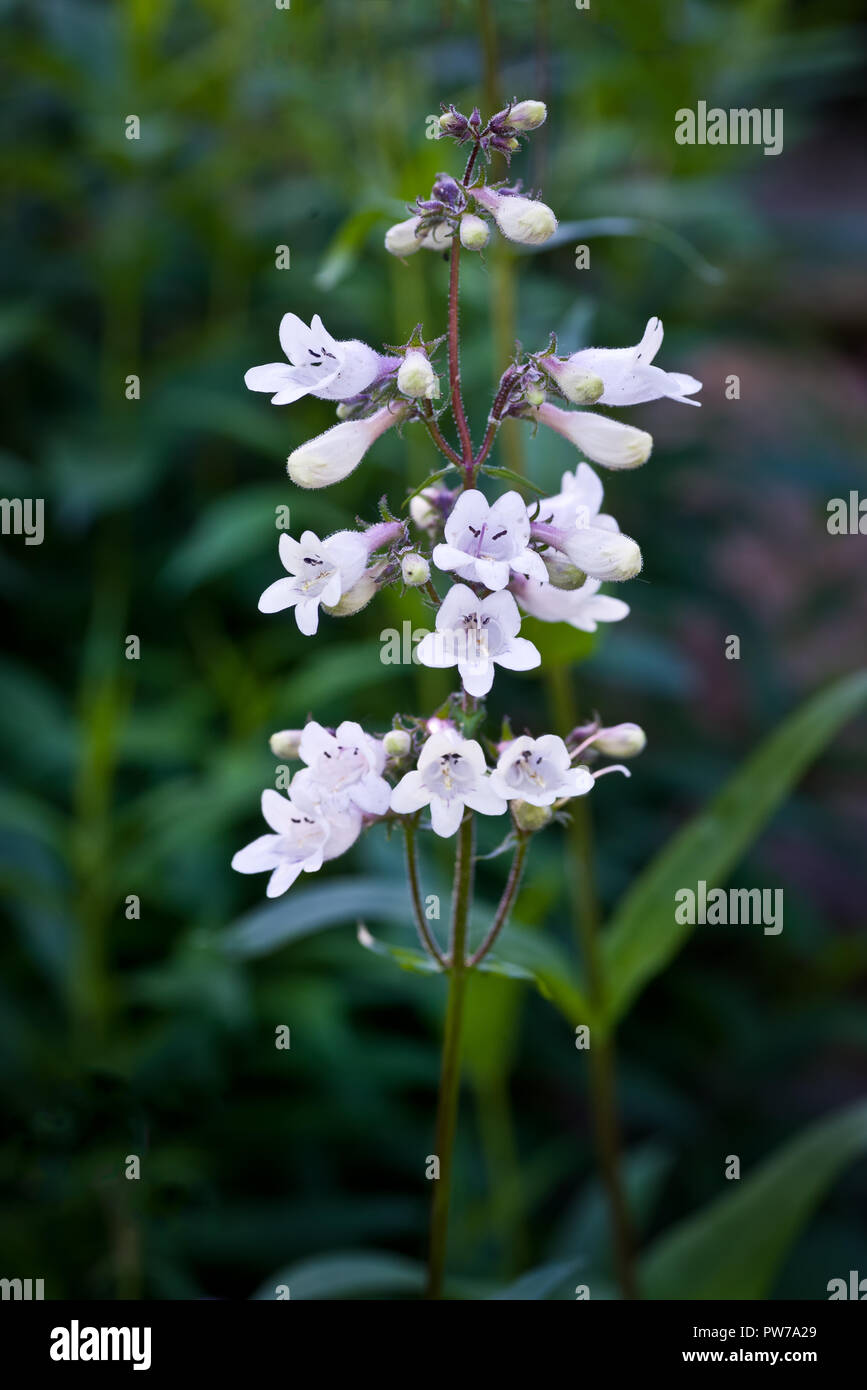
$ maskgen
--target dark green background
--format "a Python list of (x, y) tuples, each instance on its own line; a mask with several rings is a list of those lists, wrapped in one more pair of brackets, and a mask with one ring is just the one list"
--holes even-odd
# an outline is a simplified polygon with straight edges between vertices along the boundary
[[(438, 465), (419, 426), (382, 440), (344, 487), (302, 495), (284, 477), (285, 454), (334, 419), (328, 404), (309, 399), (281, 411), (243, 389), (244, 369), (276, 358), (279, 316), (319, 312), (336, 338), (402, 342), (421, 318), (428, 337), (443, 332), (447, 265), (424, 252), (404, 266), (384, 254), (382, 234), (441, 167), (459, 172), (462, 153), (424, 137), (439, 103), (542, 96), (551, 116), (512, 168), (557, 211), (570, 236), (534, 254), (492, 253), (466, 267), (463, 313), (465, 384), (476, 435), (513, 338), (538, 348), (554, 328), (564, 348), (635, 343), (651, 313), (665, 319), (661, 365), (703, 378), (701, 411), (662, 401), (623, 414), (655, 435), (654, 458), (638, 473), (605, 475), (607, 504), (646, 555), (627, 623), (611, 628), (572, 677), (581, 714), (640, 721), (650, 740), (630, 782), (607, 779), (593, 796), (601, 900), (609, 906), (647, 859), (775, 723), (809, 692), (860, 662), (865, 644), (864, 538), (827, 535), (826, 501), (865, 486), (863, 466), (864, 172), (858, 4), (619, 0), (474, 3), (324, 0), (91, 3), (4, 4), (2, 281), (3, 495), (45, 497), (48, 533), (41, 548), (2, 538), (0, 871), (9, 911), (0, 1011), (5, 1124), (0, 1274), (46, 1278), (47, 1297), (245, 1297), (303, 1256), (364, 1246), (418, 1255), (423, 1250), (442, 999), (440, 983), (401, 973), (356, 945), (352, 920), (251, 962), (224, 954), (221, 934), (262, 899), (264, 880), (233, 875), (230, 854), (260, 831), (258, 793), (274, 776), (266, 735), (314, 716), (387, 728), (393, 711), (426, 711), (445, 688), (439, 675), (380, 665), (379, 630), (423, 610), (392, 595), (304, 640), (288, 615), (258, 615), (257, 594), (278, 575), (273, 507), (289, 502), (295, 530), (352, 524)], [(705, 927), (640, 1000), (622, 1032), (620, 1078), (628, 1157), (649, 1237), (720, 1192), (724, 1155), (739, 1153), (745, 1170), (816, 1116), (863, 1093), (866, 1076), (863, 741), (849, 728), (810, 775), (733, 881), (785, 889), (785, 932)], [(585, 1067), (563, 1019), (535, 994), (494, 982), (473, 1012), (450, 1265), (493, 1286), (550, 1257), (582, 1253), (600, 1291), (609, 1265), (588, 1132)], [(844, 1176), (785, 1264), (774, 1295), (823, 1298), (828, 1279), (867, 1267), (864, 1165)], [(785, 152), (675, 145), (674, 111), (697, 103), (784, 108)], [(519, 917), (570, 943), (560, 830), (536, 843)], [(507, 423), (495, 459), (550, 487), (575, 459), (563, 441)], [(498, 677), (492, 707), (538, 733), (554, 725), (544, 676)], [(316, 884), (369, 873), (401, 881), (401, 849), (376, 830)], [(495, 895), (506, 861), (484, 865), (482, 893)], [(447, 871), (448, 848), (430, 847), (428, 882)], [(142, 1181), (123, 1180), (126, 1154), (143, 1156)], [(574, 269), (574, 246), (591, 245), (591, 269)], [(141, 375), (141, 401), (124, 399), (127, 374)], [(279, 1023), (292, 1028), (290, 1052), (272, 1045)], [(126, 115), (141, 117), (141, 140), (124, 139)], [(741, 660), (724, 659), (727, 635), (741, 636)], [(141, 637), (140, 661), (123, 659), (129, 633)], [(125, 919), (126, 895), (141, 896), (141, 920)], [(728, 374), (740, 375), (740, 401), (723, 396)], [(291, 270), (274, 269), (278, 245), (290, 246)]]

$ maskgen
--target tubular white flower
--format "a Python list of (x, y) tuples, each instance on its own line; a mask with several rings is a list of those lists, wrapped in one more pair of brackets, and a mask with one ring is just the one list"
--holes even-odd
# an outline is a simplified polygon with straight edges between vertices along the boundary
[(635, 577), (641, 570), (643, 562), (639, 546), (633, 539), (621, 533), (592, 526), (578, 529), (565, 535), (560, 547), (572, 562), (588, 576), (601, 582), (608, 580), (622, 582)]
[(385, 765), (386, 753), (382, 742), (365, 733), (358, 723), (344, 720), (333, 734), (315, 721), (310, 721), (303, 730), (300, 745), (300, 757), (307, 765), (309, 777), (302, 772), (297, 774), (291, 785), (294, 790), (299, 778), (312, 795), (318, 794), (323, 806), (332, 810), (342, 810), (353, 807), (367, 815), (382, 816), (389, 808), (391, 789), (381, 774)]
[(316, 872), (321, 866), (330, 834), (329, 824), (304, 795), (303, 787), (294, 795), (294, 780), (293, 793), (287, 798), (268, 788), (262, 793), (261, 804), (263, 817), (275, 833), (261, 836), (236, 853), (231, 862), (232, 868), (240, 873), (249, 874), (270, 871), (271, 875), (265, 893), (271, 899), (285, 892), (302, 872)]
[(619, 532), (618, 524), (612, 516), (600, 513), (603, 495), (602, 483), (592, 468), (582, 462), (574, 474), (563, 473), (560, 493), (528, 508), (528, 514), (537, 513), (531, 524), (532, 535), (547, 542), (548, 548), (542, 553), (550, 579), (558, 588), (577, 588), (573, 575), (559, 575), (554, 556), (560, 551), (584, 574), (594, 579), (623, 581), (634, 577), (642, 568), (641, 552), (635, 541)]
[(453, 571), (468, 582), (477, 582), (494, 591), (505, 589), (511, 572), (534, 576), (542, 582), (546, 577), (545, 567), (539, 555), (529, 548), (530, 522), (526, 506), (516, 491), (506, 492), (491, 506), (480, 490), (470, 489), (460, 494), (445, 524), (445, 541), (434, 548), (432, 557), (436, 566), (446, 572)]
[(277, 731), (269, 737), (269, 747), (276, 758), (295, 759), (299, 757), (300, 740), (302, 731), (298, 729)]
[(386, 358), (358, 340), (338, 342), (327, 333), (319, 316), (314, 316), (309, 327), (293, 313), (287, 313), (280, 322), (279, 339), (289, 363), (272, 363), (252, 368), (245, 374), (245, 385), (251, 390), (272, 393), (272, 405), (287, 405), (308, 394), (324, 399), (342, 401), (360, 394), (378, 378), (397, 364), (398, 358)]
[(405, 416), (406, 408), (385, 406), (366, 418), (341, 422), (293, 451), (287, 461), (287, 473), (297, 485), (309, 489), (324, 487), (345, 479), (358, 465), (366, 452), (381, 435)]
[(459, 226), (460, 241), (467, 250), (477, 251), (483, 249), (487, 244), (490, 238), (490, 228), (488, 222), (474, 214), (467, 213), (462, 216)]
[(493, 683), (495, 663), (511, 670), (530, 670), (541, 664), (540, 654), (532, 642), (519, 637), (520, 617), (515, 600), (509, 592), (500, 591), (480, 600), (466, 585), (455, 585), (450, 589), (437, 614), (436, 631), (425, 636), (416, 649), (416, 657), (422, 665), (445, 668), (457, 666), (465, 691), (474, 696), (487, 695)]
[(439, 380), (425, 352), (419, 349), (411, 349), (405, 355), (397, 373), (397, 385), (399, 390), (406, 395), (415, 398), (422, 397), (434, 400), (439, 394)]
[(551, 806), (555, 801), (565, 797), (571, 798), (587, 794), (593, 788), (594, 780), (587, 768), (572, 767), (570, 754), (563, 740), (555, 735), (548, 734), (536, 739), (524, 735), (510, 742), (502, 752), (491, 778), (492, 788), (506, 799), (519, 799), (537, 807)]
[(627, 722), (602, 729), (593, 739), (593, 746), (608, 756), (624, 758), (638, 755), (644, 750), (647, 740), (644, 730), (635, 723)]
[(547, 108), (544, 102), (537, 100), (523, 100), (511, 107), (508, 117), (508, 122), (514, 129), (524, 132), (532, 131), (540, 127), (545, 121), (547, 117)]
[(602, 480), (588, 464), (581, 462), (574, 472), (565, 471), (561, 477), (561, 489), (559, 493), (531, 504), (527, 509), (532, 521), (552, 525), (568, 530), (578, 527), (594, 526), (616, 532), (620, 529), (614, 517), (600, 512), (604, 494)]
[(653, 443), (651, 435), (644, 431), (592, 412), (563, 410), (549, 402), (544, 402), (535, 413), (538, 420), (568, 439), (594, 462), (612, 469), (631, 469), (646, 462), (652, 450)]
[(602, 379), (604, 390), (598, 399), (603, 405), (626, 406), (663, 398), (672, 399), (688, 405), (699, 406), (699, 401), (690, 400), (689, 396), (702, 388), (702, 383), (690, 375), (665, 371), (652, 365), (663, 339), (663, 325), (659, 318), (649, 318), (641, 341), (633, 347), (618, 349), (587, 348), (572, 354), (562, 366), (566, 371), (589, 372)]
[(604, 390), (604, 383), (600, 376), (573, 362), (573, 359), (562, 360), (552, 356), (538, 358), (540, 364), (549, 375), (566, 398), (575, 404), (582, 405), (593, 404), (601, 398)]
[(305, 635), (314, 635), (318, 629), (319, 605), (334, 607), (361, 577), (368, 557), (368, 548), (361, 532), (340, 531), (322, 541), (313, 531), (305, 531), (298, 542), (285, 533), (281, 534), (278, 545), (280, 559), (290, 576), (273, 582), (261, 595), (258, 603), (259, 611), (271, 614), (293, 606), (298, 629)]
[(414, 216), (390, 227), (385, 236), (385, 249), (395, 256), (405, 257), (421, 249), (444, 250), (450, 245), (453, 235), (452, 230), (447, 223), (437, 224), (432, 230), (419, 233), (420, 216)]
[(595, 632), (599, 623), (620, 621), (628, 616), (630, 609), (622, 600), (598, 593), (601, 581), (589, 578), (581, 588), (569, 591), (558, 589), (548, 583), (542, 584), (535, 580), (527, 580), (517, 577), (512, 580), (511, 588), (521, 608), (528, 614), (546, 622), (564, 622), (581, 631)]
[(401, 815), (412, 814), (426, 806), (430, 807), (432, 828), (441, 838), (456, 834), (466, 807), (485, 815), (503, 815), (507, 808), (506, 800), (493, 791), (483, 752), (477, 741), (464, 739), (454, 731), (444, 731), (433, 735), (425, 742), (419, 757), (417, 769), (406, 774), (391, 792), (391, 809)]
[(556, 232), (558, 224), (555, 214), (546, 204), (520, 195), (496, 191), (485, 186), (472, 188), (473, 195), (481, 206), (492, 213), (500, 231), (509, 239), (522, 244), (535, 245), (548, 241)]

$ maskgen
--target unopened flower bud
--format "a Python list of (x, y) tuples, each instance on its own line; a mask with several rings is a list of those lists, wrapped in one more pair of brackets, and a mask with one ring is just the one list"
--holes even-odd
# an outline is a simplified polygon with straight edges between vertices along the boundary
[(290, 729), (276, 732), (270, 736), (269, 741), (270, 748), (275, 757), (285, 759), (295, 759), (299, 757), (300, 742), (303, 730), (297, 729)]
[(354, 407), (345, 403), (340, 403), (337, 407), (336, 412), (337, 421), (343, 421), (350, 417)]
[(414, 398), (421, 397), (433, 399), (439, 395), (439, 384), (438, 379), (425, 352), (419, 349), (412, 349), (406, 353), (397, 374), (397, 385), (399, 390), (406, 395)]
[(351, 616), (364, 609), (377, 592), (378, 586), (377, 580), (384, 567), (382, 563), (370, 567), (342, 596), (334, 607), (321, 606), (333, 617), (342, 617)]
[(469, 250), (480, 250), (486, 245), (490, 237), (490, 227), (486, 221), (474, 214), (465, 214), (460, 220), (460, 239), (463, 246)]
[(535, 245), (548, 241), (557, 230), (557, 219), (552, 210), (544, 203), (516, 194), (502, 193), (483, 186), (473, 189), (473, 195), (481, 206), (492, 213), (501, 232), (509, 239), (522, 244)]
[(506, 145), (509, 150), (516, 151), (520, 150), (520, 143), (518, 139), (514, 137), (511, 137), (506, 140)]
[(552, 356), (539, 359), (540, 364), (549, 374), (565, 397), (575, 404), (584, 405), (595, 403), (604, 392), (604, 382), (600, 377), (573, 363), (568, 359), (564, 361)]
[(431, 572), (429, 562), (425, 557), (413, 552), (404, 556), (401, 562), (401, 569), (404, 582), (410, 587), (421, 587), (429, 581)]
[(449, 111), (442, 114), (439, 118), (439, 124), (442, 131), (446, 133), (451, 133), (465, 127), (467, 123), (465, 119), (456, 112)]
[(574, 590), (580, 588), (586, 580), (586, 574), (563, 555), (552, 553), (542, 556), (547, 571), (549, 581), (555, 588), (563, 590)]
[(525, 100), (518, 103), (511, 108), (508, 118), (509, 123), (514, 129), (525, 132), (535, 130), (543, 124), (547, 117), (547, 109), (544, 102), (536, 100)]
[(546, 392), (539, 384), (532, 384), (525, 389), (524, 396), (528, 404), (534, 407), (542, 405), (546, 399)]
[(553, 814), (550, 806), (536, 806), (519, 799), (513, 799), (510, 804), (516, 825), (524, 832), (534, 832), (544, 828), (552, 820)]
[(620, 532), (613, 532), (600, 527), (589, 526), (578, 529), (566, 537), (563, 548), (570, 560), (592, 577), (599, 580), (625, 581), (635, 577), (641, 570), (643, 562), (640, 548), (634, 540)]
[(431, 489), (425, 489), (411, 499), (409, 507), (410, 515), (414, 523), (422, 530), (433, 530), (442, 522), (442, 514), (436, 505), (434, 499), (436, 495)]
[(608, 756), (626, 758), (640, 754), (646, 746), (646, 735), (642, 728), (634, 723), (627, 722), (601, 730), (594, 740), (594, 747)]
[(400, 759), (407, 755), (411, 747), (411, 735), (403, 729), (392, 729), (384, 736), (383, 746), (388, 756)]

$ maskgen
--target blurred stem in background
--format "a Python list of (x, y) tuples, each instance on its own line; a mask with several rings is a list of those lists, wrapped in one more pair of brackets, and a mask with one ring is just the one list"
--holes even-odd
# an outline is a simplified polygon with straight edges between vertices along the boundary
[[(634, 1267), (634, 1240), (621, 1170), (621, 1142), (616, 1092), (616, 1057), (613, 1031), (598, 1027), (594, 1028), (588, 1055), (591, 1109), (595, 1147), (608, 1202), (614, 1266), (623, 1297), (630, 1300), (639, 1297)], [(605, 1018), (605, 983), (599, 940), (600, 923), (595, 877), (592, 813), (588, 798), (576, 798), (570, 805), (570, 821), (566, 834), (565, 870), (576, 938), (585, 970), (589, 998), (595, 1018)], [(548, 672), (549, 698), (555, 726), (564, 735), (578, 724), (578, 708), (568, 666), (553, 662)]]

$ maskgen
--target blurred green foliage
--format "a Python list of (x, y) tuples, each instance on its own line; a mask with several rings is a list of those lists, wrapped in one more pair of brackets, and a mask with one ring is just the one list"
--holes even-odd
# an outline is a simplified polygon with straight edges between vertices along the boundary
[[(255, 599), (276, 573), (274, 507), (289, 502), (294, 527), (336, 528), (422, 480), (437, 463), (419, 430), (384, 439), (340, 490), (302, 495), (284, 477), (286, 453), (331, 422), (322, 401), (279, 410), (243, 390), (243, 370), (274, 357), (281, 313), (321, 314), (335, 337), (399, 343), (421, 319), (429, 336), (443, 332), (446, 265), (433, 255), (390, 261), (381, 234), (456, 152), (424, 137), (438, 103), (540, 95), (551, 116), (512, 169), (554, 206), (568, 235), (539, 255), (494, 252), (467, 267), (463, 289), (464, 377), (476, 432), (510, 343), (630, 344), (654, 312), (666, 321), (663, 365), (703, 377), (701, 412), (658, 402), (628, 415), (655, 434), (655, 457), (640, 473), (606, 477), (606, 503), (646, 553), (627, 623), (568, 650), (576, 709), (643, 723), (651, 742), (630, 783), (601, 782), (594, 806), (600, 897), (610, 908), (650, 858), (802, 697), (860, 664), (867, 611), (858, 537), (827, 536), (826, 499), (866, 485), (856, 449), (863, 437), (863, 180), (859, 185), (861, 9), (853, 4), (643, 0), (576, 11), (564, 1), (293, 0), (290, 10), (218, 0), (35, 0), (5, 5), (0, 351), (4, 360), (1, 495), (45, 497), (46, 543), (2, 537), (0, 587), (7, 611), (0, 675), (0, 866), (10, 922), (0, 992), (4, 1111), (0, 1229), (3, 1275), (45, 1277), (47, 1297), (248, 1297), (300, 1267), (315, 1297), (413, 1293), (424, 1234), (443, 985), (361, 950), (353, 928), (366, 883), (372, 935), (407, 948), (400, 848), (377, 829), (315, 885), (342, 920), (331, 932), (303, 932), (300, 896), (265, 909), (259, 883), (230, 873), (231, 852), (258, 831), (258, 792), (274, 778), (267, 733), (315, 717), (385, 727), (393, 710), (429, 710), (445, 693), (440, 673), (380, 666), (378, 632), (425, 611), (390, 595), (307, 644), (287, 616), (262, 618)], [(855, 725), (843, 733), (738, 871), (740, 884), (785, 887), (785, 932), (775, 939), (740, 928), (706, 928), (643, 995), (622, 1029), (620, 1073), (630, 1200), (664, 1284), (667, 1231), (722, 1194), (724, 1155), (739, 1153), (745, 1174), (814, 1119), (863, 1095), (866, 1067), (862, 745)], [(565, 1017), (516, 979), (474, 980), (451, 1253), (457, 1293), (566, 1298), (576, 1277), (614, 1293), (589, 1136), (585, 1070)], [(824, 1297), (827, 1281), (867, 1262), (864, 1164), (846, 1171), (770, 1280), (774, 1296)], [(517, 914), (526, 970), (573, 955), (561, 837), (553, 831), (537, 842)], [(697, 102), (785, 109), (785, 151), (674, 145), (674, 111)], [(566, 444), (507, 423), (494, 460), (549, 488), (573, 461)], [(537, 733), (553, 720), (554, 691), (528, 676), (497, 678), (496, 703)], [(286, 942), (257, 960), (229, 948), (268, 910)], [(433, 845), (422, 867), (431, 892), (447, 878), (449, 852)], [(483, 864), (482, 900), (495, 898), (505, 861)], [(334, 1282), (310, 1261), (347, 1250)], [(142, 1181), (123, 1179), (128, 1153), (142, 1154)], [(575, 245), (591, 245), (590, 270), (575, 270)], [(724, 660), (729, 633), (741, 636), (741, 660)], [(278, 1024), (291, 1027), (291, 1050), (273, 1047)], [(140, 660), (124, 659), (128, 634), (141, 638)], [(723, 393), (729, 373), (742, 381), (737, 403)], [(859, 1121), (840, 1122), (855, 1156)], [(124, 138), (128, 115), (140, 117), (141, 139)], [(291, 269), (274, 268), (278, 246), (290, 247)], [(129, 375), (140, 376), (141, 400), (125, 398)]]

